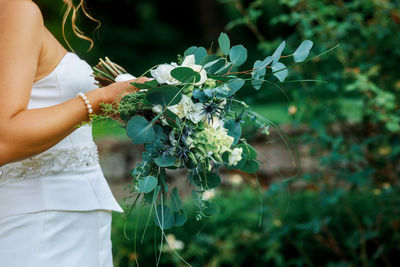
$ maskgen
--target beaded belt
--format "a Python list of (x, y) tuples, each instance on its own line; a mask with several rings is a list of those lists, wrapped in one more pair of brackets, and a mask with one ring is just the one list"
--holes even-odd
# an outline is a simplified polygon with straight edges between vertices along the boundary
[(40, 154), (24, 160), (4, 165), (0, 168), (0, 184), (11, 183), (24, 180), (27, 178), (32, 178), (44, 176), (48, 176), (67, 172), (71, 172), (79, 170), (83, 168), (97, 165), (99, 162), (97, 147), (93, 142), (89, 144), (72, 146), (65, 148), (50, 149)]

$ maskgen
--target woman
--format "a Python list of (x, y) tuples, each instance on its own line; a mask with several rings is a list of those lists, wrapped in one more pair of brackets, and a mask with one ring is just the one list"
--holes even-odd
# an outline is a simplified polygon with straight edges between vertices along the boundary
[[(75, 54), (67, 51), (45, 27), (39, 7), (30, 0), (0, 0), (0, 179), (0, 267), (77, 267), (91, 267), (112, 266), (110, 234), (111, 210), (122, 212), (121, 208), (115, 200), (108, 186), (98, 163), (97, 149), (92, 139), (91, 126), (83, 126), (77, 129), (76, 126), (89, 119), (89, 113), (101, 113), (100, 102), (111, 103), (117, 98), (135, 89), (128, 81), (115, 83), (103, 88), (96, 88), (89, 65)], [(63, 1), (76, 12), (70, 0)], [(135, 82), (145, 82), (145, 78)]]

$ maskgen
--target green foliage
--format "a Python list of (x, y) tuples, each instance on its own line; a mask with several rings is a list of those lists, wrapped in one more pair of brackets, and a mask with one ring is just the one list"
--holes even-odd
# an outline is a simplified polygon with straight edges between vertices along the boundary
[(313, 42), (309, 40), (304, 40), (296, 50), (293, 55), (295, 63), (296, 62), (300, 62), (304, 61), (307, 57), (313, 45)]
[(170, 106), (174, 105), (180, 102), (182, 95), (179, 88), (175, 87), (176, 86), (164, 85), (166, 86), (162, 86), (155, 88), (154, 88), (147, 93), (146, 99), (151, 103), (156, 105), (158, 104), (164, 106), (162, 107)]
[[(246, 4), (239, 0), (225, 1), (226, 6), (236, 11), (235, 18), (228, 26), (233, 27), (238, 30), (240, 26), (245, 26), (257, 37), (259, 51), (268, 55), (283, 37), (292, 44), (308, 38), (316, 44), (313, 48), (316, 52), (326, 51), (339, 44), (339, 48), (332, 53), (312, 60), (312, 64), (304, 62), (301, 68), (285, 62), (280, 65), (277, 61), (284, 47), (283, 41), (275, 52), (272, 67), (275, 76), (281, 81), (286, 77), (284, 66), (295, 68), (297, 73), (293, 74), (293, 80), (308, 78), (327, 81), (326, 86), (319, 83), (288, 83), (284, 87), (298, 111), (292, 117), (294, 123), (308, 126), (311, 131), (298, 138), (298, 142), (307, 143), (311, 148), (311, 153), (319, 158), (324, 171), (318, 175), (327, 179), (334, 177), (333, 187), (339, 184), (341, 180), (353, 187), (384, 183), (399, 184), (400, 171), (398, 167), (400, 163), (400, 71), (398, 64), (400, 58), (400, 17), (400, 1), (344, 1), (314, 0), (251, 1)], [(309, 41), (303, 41), (292, 55), (296, 63), (304, 60), (313, 44)], [(265, 39), (263, 33), (264, 25), (279, 28), (282, 33), (278, 38)], [(256, 89), (262, 87), (262, 82), (255, 81), (253, 85)], [(258, 69), (252, 73), (254, 77), (258, 77)], [(250, 14), (270, 14), (265, 16), (254, 16)], [(255, 69), (262, 64), (257, 60)], [(273, 15), (270, 10), (277, 10)]]
[(230, 48), (230, 40), (227, 35), (226, 33), (221, 33), (218, 39), (219, 46), (222, 54), (227, 55), (229, 54)]
[(173, 69), (171, 72), (171, 76), (177, 80), (184, 83), (195, 83), (199, 82), (201, 78), (199, 73), (190, 68), (186, 67), (180, 67)]
[(141, 116), (133, 116), (129, 121), (126, 127), (127, 131), (127, 134), (134, 144), (140, 144), (149, 143), (153, 142), (154, 138), (155, 138), (153, 126), (143, 117)]
[(138, 179), (138, 187), (137, 185), (138, 192), (143, 193), (149, 193), (155, 189), (157, 185), (158, 181), (156, 177), (150, 176), (149, 176), (142, 178)]
[(247, 49), (242, 45), (236, 45), (232, 47), (229, 54), (230, 58), (232, 64), (236, 66), (241, 66), (247, 59)]
[[(173, 234), (177, 240), (183, 241), (184, 247), (176, 252), (193, 266), (347, 266), (385, 266), (388, 262), (395, 266), (399, 264), (398, 256), (400, 239), (399, 224), (400, 192), (394, 188), (366, 190), (349, 193), (326, 192), (322, 194), (315, 191), (299, 192), (286, 196), (284, 187), (274, 185), (262, 195), (263, 203), (261, 207), (259, 196), (253, 189), (246, 188), (221, 192), (210, 203), (218, 204), (220, 211), (219, 215), (208, 218), (207, 221), (195, 221), (193, 214), (196, 210), (194, 202), (186, 202), (183, 209), (187, 211), (189, 220), (182, 227), (166, 230), (165, 235)], [(156, 232), (153, 224), (148, 224), (142, 243), (140, 243), (146, 226), (147, 207), (140, 207), (129, 219), (127, 226), (128, 241), (123, 235), (124, 219), (114, 213), (112, 235), (115, 266), (130, 266), (136, 257), (140, 265), (155, 266), (155, 250), (160, 248), (160, 232)], [(179, 266), (184, 265), (164, 242), (160, 265), (165, 266)], [(133, 253), (135, 235), (137, 244), (135, 253)], [(261, 228), (259, 226), (261, 211)], [(166, 212), (170, 216), (172, 212)]]

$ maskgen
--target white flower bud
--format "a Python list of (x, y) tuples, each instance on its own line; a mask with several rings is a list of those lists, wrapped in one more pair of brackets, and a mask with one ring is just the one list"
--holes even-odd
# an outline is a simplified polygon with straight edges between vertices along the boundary
[(126, 74), (122, 74), (118, 75), (115, 79), (115, 82), (120, 82), (132, 80), (137, 78), (136, 77), (128, 73), (124, 73)]

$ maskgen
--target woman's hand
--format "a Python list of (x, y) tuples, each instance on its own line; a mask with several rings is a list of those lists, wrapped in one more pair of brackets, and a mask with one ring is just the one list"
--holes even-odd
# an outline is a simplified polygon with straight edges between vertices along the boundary
[(138, 91), (138, 88), (130, 84), (133, 83), (146, 83), (144, 82), (149, 81), (153, 79), (151, 79), (147, 77), (141, 77), (139, 78), (121, 82), (115, 82), (107, 86), (100, 88), (102, 92), (103, 96), (103, 102), (106, 103), (119, 103), (119, 102), (125, 95)]
[[(121, 82), (115, 82), (107, 86), (100, 88), (101, 89), (102, 89), (105, 96), (104, 97), (104, 103), (112, 103), (116, 109), (118, 109), (118, 105), (120, 101), (125, 95), (138, 91), (138, 88), (134, 87), (131, 83), (146, 83), (144, 82), (149, 81), (153, 79), (151, 79), (147, 77), (141, 77), (139, 78)], [(122, 119), (120, 118), (119, 114), (118, 114), (111, 116), (112, 119), (122, 123), (123, 123)]]

